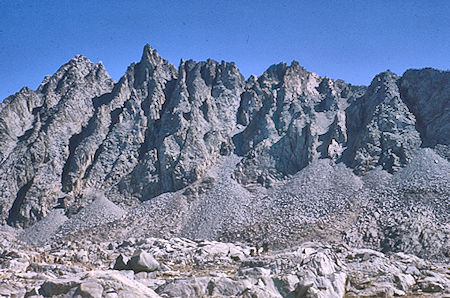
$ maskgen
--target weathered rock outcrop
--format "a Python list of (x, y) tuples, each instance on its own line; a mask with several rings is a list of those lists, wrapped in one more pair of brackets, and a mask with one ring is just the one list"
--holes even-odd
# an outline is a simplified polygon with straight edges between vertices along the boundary
[(402, 94), (402, 98), (407, 105), (409, 109), (415, 116), (417, 120), (416, 125), (417, 131), (421, 133), (422, 147), (432, 147), (438, 154), (450, 161), (450, 72), (427, 68), (420, 70), (407, 70), (400, 81), (400, 90)]
[[(283, 63), (272, 66), (260, 77), (252, 76), (246, 81), (233, 63), (181, 61), (178, 70), (147, 44), (144, 49), (140, 62), (131, 64), (119, 82), (114, 85), (101, 64), (95, 65), (78, 55), (51, 77), (47, 77), (35, 92), (26, 88), (2, 102), (0, 110), (0, 222), (26, 227), (46, 216), (55, 208), (64, 209), (65, 216), (72, 217), (98, 197), (104, 196), (126, 212), (147, 200), (181, 211), (171, 223), (178, 233), (194, 234), (200, 230), (208, 234), (208, 223), (225, 227), (232, 221), (235, 227), (250, 225), (250, 221), (243, 219), (252, 212), (231, 210), (224, 219), (217, 208), (210, 209), (214, 200), (246, 205), (245, 211), (269, 193), (281, 201), (302, 198), (298, 190), (292, 191), (292, 197), (283, 195), (278, 184), (289, 183), (299, 171), (321, 159), (345, 178), (343, 185), (349, 185), (359, 178), (351, 178), (345, 166), (360, 176), (379, 168), (394, 174), (411, 161), (420, 147), (431, 147), (444, 157), (448, 154), (449, 73), (430, 69), (407, 71), (402, 78), (388, 71), (376, 76), (369, 87), (352, 85), (339, 80), (334, 81), (307, 71), (294, 61), (290, 66)], [(360, 185), (358, 181), (349, 193), (335, 194), (349, 205)], [(195, 215), (206, 206), (215, 215), (207, 218)], [(321, 206), (313, 190), (312, 205)], [(337, 182), (328, 189), (337, 192)], [(226, 174), (210, 174), (225, 169)], [(331, 202), (327, 194), (321, 199)], [(274, 189), (267, 191), (257, 185)], [(215, 231), (215, 237), (225, 234)], [(160, 193), (167, 195), (155, 200)], [(233, 222), (232, 217), (242, 218)]]
[(113, 191), (137, 196), (143, 200), (149, 199), (164, 192), (178, 190), (201, 178), (219, 156), (230, 154), (233, 150), (231, 136), (236, 126), (236, 113), (244, 83), (243, 78), (234, 64), (222, 62), (221, 64), (211, 60), (198, 63), (190, 60), (181, 62), (175, 87), (170, 96), (165, 102), (161, 113), (161, 117), (149, 130), (146, 146), (137, 165), (129, 176), (124, 178)]
[(351, 102), (361, 95), (365, 88), (349, 85), (339, 80), (335, 82), (328, 78), (322, 78), (315, 74), (307, 71), (294, 61), (289, 67), (284, 63), (270, 67), (259, 79), (251, 77), (247, 84), (248, 91), (244, 92), (238, 116), (239, 121), (243, 124), (248, 124), (244, 131), (234, 137), (238, 147), (238, 154), (245, 156), (235, 171), (235, 178), (243, 184), (258, 183), (269, 186), (275, 181), (296, 173), (317, 158), (330, 158), (336, 161), (341, 155), (347, 139), (345, 120), (345, 110)]
[(151, 48), (146, 46), (140, 63), (131, 65), (125, 75), (110, 94), (106, 94), (91, 122), (83, 131), (81, 135), (74, 136), (74, 143), (78, 142), (73, 154), (68, 161), (67, 171), (63, 178), (63, 191), (75, 197), (88, 189), (102, 190), (107, 192), (118, 201), (130, 196), (145, 200), (164, 192), (176, 190), (188, 185), (199, 178), (218, 156), (229, 153), (233, 150), (230, 136), (235, 127), (235, 117), (244, 80), (234, 64), (211, 61), (198, 63), (192, 61), (182, 62), (178, 71)]
[(398, 86), (399, 77), (388, 71), (376, 76), (362, 98), (349, 107), (346, 112), (348, 135), (348, 144), (343, 160), (358, 173), (364, 173), (378, 166), (391, 173), (408, 163), (421, 143), (419, 135), (415, 128), (415, 118), (401, 98)]
[(106, 191), (117, 184), (126, 176), (132, 172), (147, 151), (153, 131), (160, 121), (163, 107), (173, 88), (176, 77), (176, 69), (170, 64), (159, 56), (150, 46), (146, 46), (140, 62), (131, 64), (126, 73), (115, 86), (111, 93), (105, 95), (97, 102), (96, 111), (90, 121), (79, 134), (72, 137), (73, 151), (67, 162), (64, 175), (62, 176), (63, 190), (67, 195), (68, 206), (73, 205), (82, 206), (86, 204), (83, 192), (87, 190)]
[(86, 57), (78, 56), (63, 66), (51, 77), (47, 77), (35, 92), (25, 88), (15, 95), (6, 99), (7, 103), (1, 111), (0, 121), (2, 125), (0, 129), (2, 141), (0, 171), (0, 218), (10, 224), (16, 224), (27, 225), (41, 218), (57, 205), (57, 200), (61, 195), (61, 177), (65, 163), (70, 154), (70, 138), (81, 131), (82, 127), (88, 123), (94, 111), (94, 99), (111, 90), (113, 82), (105, 70), (102, 64), (94, 65)]
[(401, 77), (389, 71), (378, 74), (368, 86), (356, 86), (309, 72), (297, 63), (273, 65), (259, 77), (251, 76), (246, 82), (234, 63), (181, 61), (178, 70), (146, 44), (140, 62), (131, 64), (119, 82), (114, 83), (101, 64), (94, 65), (86, 57), (76, 56), (34, 90), (26, 88), (0, 102), (0, 281), (0, 295), (87, 296), (195, 297), (204, 296), (281, 297), (341, 297), (411, 295), (429, 295), (444, 296), (449, 294), (448, 266), (450, 241), (450, 72), (430, 69), (409, 70)]

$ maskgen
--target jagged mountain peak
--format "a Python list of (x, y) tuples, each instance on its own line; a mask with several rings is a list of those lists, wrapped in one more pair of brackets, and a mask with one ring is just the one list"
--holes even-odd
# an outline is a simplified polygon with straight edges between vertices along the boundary
[(280, 63), (271, 65), (259, 78), (271, 78), (281, 81), (286, 72), (287, 66), (287, 64), (283, 62)]
[(299, 74), (309, 74), (313, 73), (309, 71), (304, 68), (298, 61), (294, 60), (292, 60), (290, 65), (285, 62), (279, 62), (281, 63), (271, 65), (261, 76), (262, 77), (264, 76), (276, 78), (280, 81), (282, 77), (286, 75), (286, 72), (294, 73)]
[(79, 54), (78, 54), (69, 60), (68, 64), (79, 65), (87, 64), (88, 65), (93, 65), (93, 61), (92, 63), (88, 58), (83, 55)]
[(86, 57), (81, 55), (77, 55), (58, 69), (56, 73), (51, 76), (46, 76), (36, 91), (43, 93), (54, 92), (64, 92), (69, 89), (72, 84), (83, 84), (84, 82), (103, 81), (110, 85), (114, 84), (114, 81), (107, 72), (102, 62), (95, 64)]
[[(56, 82), (64, 78), (69, 80), (75, 82), (79, 81), (90, 74), (96, 75), (96, 79), (102, 79), (98, 76), (104, 77), (103, 79), (109, 80), (113, 82), (112, 78), (110, 77), (101, 61), (97, 64), (95, 64), (86, 57), (82, 55), (76, 55), (67, 62), (60, 67), (53, 75), (47, 75), (43, 80), (36, 91), (43, 91), (46, 85), (51, 81)], [(4, 104), (15, 98), (17, 95), (21, 95), (28, 94), (33, 91), (27, 86), (26, 86), (21, 89), (15, 94), (8, 97), (4, 100)]]
[(232, 89), (236, 87), (240, 88), (245, 80), (243, 76), (234, 62), (229, 62), (223, 61), (219, 62), (212, 59), (208, 59), (205, 61), (200, 61), (198, 62), (191, 59), (186, 61), (181, 61), (179, 68), (179, 79), (180, 83), (186, 81), (188, 84), (193, 83), (193, 80), (198, 79), (202, 80), (206, 86), (211, 87), (215, 84), (221, 84), (227, 88)]
[(86, 57), (82, 55), (76, 55), (66, 63), (53, 75), (54, 77), (69, 76), (77, 76), (73, 79), (77, 79), (88, 75), (92, 71), (96, 68), (102, 68), (102, 64), (98, 64), (96, 65)]
[[(379, 98), (383, 97), (384, 96), (384, 92), (386, 92), (390, 90), (391, 94), (393, 92), (398, 92), (398, 82), (400, 78), (398, 75), (388, 70), (387, 70), (376, 75), (373, 79), (368, 87), (368, 92), (371, 93), (376, 93), (380, 95)], [(383, 90), (383, 92), (378, 91)]]
[(400, 77), (396, 74), (389, 70), (387, 70), (385, 71), (380, 73), (375, 76), (370, 85), (391, 81), (397, 81)]
[[(450, 73), (432, 69), (408, 70), (401, 77), (389, 71), (377, 74), (369, 86), (356, 86), (308, 71), (297, 62), (273, 64), (262, 74), (244, 79), (234, 62), (181, 60), (177, 69), (146, 44), (140, 62), (132, 63), (118, 83), (112, 81), (101, 62), (96, 65), (83, 56), (76, 56), (58, 69), (54, 75), (46, 77), (38, 90), (23, 89), (0, 104), (0, 232), (17, 229), (22, 240), (38, 245), (51, 244), (54, 259), (46, 257), (45, 247), (40, 251), (54, 271), (70, 270), (76, 280), (50, 278), (36, 291), (39, 282), (34, 280), (18, 295), (70, 295), (89, 291), (98, 296), (109, 283), (86, 282), (84, 269), (67, 267), (70, 262), (100, 264), (91, 253), (99, 252), (105, 265), (111, 263), (110, 252), (121, 252), (114, 268), (134, 269), (135, 261), (124, 262), (126, 253), (131, 253), (133, 246), (153, 250), (156, 258), (177, 272), (184, 267), (188, 247), (197, 253), (190, 261), (202, 276), (186, 279), (185, 272), (168, 281), (155, 272), (135, 275), (136, 285), (153, 287), (159, 295), (189, 296), (177, 288), (188, 289), (194, 283), (211, 295), (219, 293), (214, 285), (228, 284), (225, 293), (252, 294), (247, 286), (236, 291), (237, 281), (254, 284), (257, 278), (269, 279), (270, 283), (262, 282), (270, 292), (254, 292), (261, 296), (306, 294), (332, 296), (411, 295), (429, 292), (441, 296), (449, 293), (450, 282), (445, 277), (444, 267), (424, 267), (423, 260), (405, 255), (411, 253), (448, 264), (450, 231), (449, 173), (450, 139)], [(42, 271), (42, 266), (18, 251), (16, 244), (6, 238), (6, 251), (0, 255), (0, 265), (11, 272), (7, 280), (25, 281), (17, 271)], [(224, 269), (241, 268), (225, 278), (208, 278), (204, 261), (212, 256), (218, 257)], [(357, 268), (370, 263), (374, 271), (372, 284), (353, 274), (346, 276), (347, 265)], [(240, 251), (232, 244), (192, 241), (173, 237), (250, 243), (255, 248)], [(342, 243), (347, 245), (309, 245), (300, 249), (277, 251), (306, 241)], [(288, 275), (266, 268), (275, 255)], [(73, 255), (53, 250), (63, 243), (69, 247), (84, 246)], [(160, 249), (172, 254), (178, 249), (183, 258), (169, 264)], [(331, 259), (336, 252), (348, 261), (344, 268)], [(349, 250), (348, 245), (392, 252), (388, 256), (366, 249)], [(381, 260), (399, 260), (388, 272)], [(168, 242), (147, 237), (175, 238)], [(146, 256), (141, 250), (131, 260)], [(1, 294), (10, 289), (0, 286)]]
[[(0, 136), (2, 143), (0, 150), (0, 198), (0, 208), (2, 209), (9, 205), (9, 211), (1, 214), (1, 218), (11, 224), (27, 224), (31, 221), (35, 221), (45, 216), (55, 203), (55, 197), (59, 196), (59, 182), (65, 162), (69, 154), (70, 140), (72, 136), (78, 134), (89, 121), (93, 114), (95, 98), (111, 91), (114, 82), (101, 64), (96, 65), (84, 56), (78, 55), (73, 58), (62, 66), (51, 76), (47, 76), (36, 91), (29, 91), (16, 94), (14, 99), (0, 111)], [(4, 197), (16, 192), (14, 201), (12, 205)], [(25, 201), (29, 202), (28, 207), (21, 204)], [(3, 171), (9, 168), (8, 173)]]
[(142, 52), (141, 60), (138, 63), (134, 62), (128, 67), (126, 72), (119, 82), (115, 89), (120, 89), (124, 83), (127, 87), (125, 88), (134, 88), (138, 90), (142, 90), (150, 88), (153, 88), (150, 82), (161, 79), (167, 81), (173, 80), (177, 75), (177, 70), (170, 62), (164, 59), (147, 43)]
[(145, 64), (149, 65), (154, 66), (165, 63), (167, 63), (167, 61), (162, 58), (158, 53), (157, 50), (153, 49), (148, 43), (144, 47), (140, 62), (140, 64)]
[(311, 72), (305, 69), (298, 61), (294, 60), (293, 60), (288, 68), (289, 69), (294, 72), (305, 73), (311, 73)]
[(17, 92), (16, 93), (9, 96), (2, 101), (4, 102), (1, 102), (2, 106), (5, 106), (10, 103), (17, 98), (24, 95), (29, 95), (32, 91), (28, 86), (24, 86)]
[[(6, 145), (2, 146), (0, 171), (8, 184), (0, 193), (4, 210), (13, 210), (10, 222), (30, 223), (43, 216), (62, 198), (66, 210), (75, 210), (89, 202), (85, 193), (92, 190), (104, 192), (117, 203), (150, 199), (162, 193), (179, 190), (203, 179), (210, 168), (225, 155), (237, 154), (239, 158), (232, 176), (243, 185), (257, 183), (269, 187), (287, 179), (319, 158), (328, 158), (338, 163), (343, 162), (360, 175), (378, 166), (393, 172), (406, 165), (421, 142), (415, 128), (415, 115), (419, 113), (403, 102), (406, 93), (412, 104), (415, 100), (406, 81), (389, 71), (377, 75), (369, 88), (350, 85), (341, 80), (333, 80), (308, 71), (297, 62), (273, 64), (260, 77), (252, 76), (246, 81), (235, 64), (231, 62), (181, 60), (178, 70), (147, 44), (144, 48), (140, 62), (131, 64), (123, 77), (114, 86), (102, 63), (95, 65), (84, 56), (76, 56), (64, 65), (52, 76), (47, 77), (37, 92), (24, 90), (20, 94), (20, 105), (3, 104), (0, 114), (0, 135)], [(23, 165), (8, 174), (1, 172), (19, 160)], [(34, 196), (41, 192), (46, 199), (37, 204)], [(42, 184), (52, 176), (55, 183)], [(4, 211), (2, 217), (7, 220), (9, 211)], [(40, 151), (45, 152), (45, 156), (35, 156)]]

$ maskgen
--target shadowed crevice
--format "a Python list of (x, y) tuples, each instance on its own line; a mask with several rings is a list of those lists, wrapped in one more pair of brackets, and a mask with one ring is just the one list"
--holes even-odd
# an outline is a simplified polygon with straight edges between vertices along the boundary
[(62, 192), (69, 193), (72, 189), (72, 183), (70, 180), (70, 173), (73, 168), (73, 159), (75, 155), (76, 151), (78, 147), (86, 138), (95, 133), (97, 116), (99, 109), (102, 105), (106, 105), (110, 99), (110, 92), (101, 96), (93, 98), (92, 103), (93, 101), (94, 111), (93, 116), (89, 119), (88, 124), (83, 128), (79, 134), (74, 134), (69, 140), (69, 155), (65, 162), (62, 172), (61, 177)]
[(13, 225), (18, 221), (19, 214), (20, 212), (20, 208), (22, 205), (26, 195), (28, 191), (33, 183), (33, 179), (19, 189), (15, 200), (10, 210), (9, 209), (9, 214), (7, 220), (7, 224), (12, 226)]

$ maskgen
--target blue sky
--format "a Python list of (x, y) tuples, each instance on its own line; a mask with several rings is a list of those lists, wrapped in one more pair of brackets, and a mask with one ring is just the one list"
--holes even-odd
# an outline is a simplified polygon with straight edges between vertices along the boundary
[(409, 1), (396, 0), (362, 1), (198, 1), (88, 1), (76, 0), (43, 1), (0, 0), (0, 100), (26, 86), (35, 89), (47, 74), (51, 74), (76, 54), (83, 54), (94, 62), (103, 61), (107, 70), (116, 81), (121, 77), (130, 63), (139, 60), (144, 46), (147, 42), (159, 51), (161, 56), (178, 66), (180, 58), (199, 60), (210, 58), (235, 62), (246, 78), (253, 73), (259, 75), (272, 64), (296, 60), (307, 69), (322, 75), (356, 84), (369, 84), (374, 75), (388, 69), (400, 74), (409, 68), (432, 67), (449, 70), (450, 60), (450, 1), (445, 0)]

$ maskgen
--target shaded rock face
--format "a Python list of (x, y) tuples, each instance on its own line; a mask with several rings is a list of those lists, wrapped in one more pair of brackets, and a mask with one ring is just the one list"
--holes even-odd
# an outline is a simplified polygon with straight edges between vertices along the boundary
[(144, 200), (164, 192), (178, 190), (199, 179), (219, 156), (229, 154), (233, 149), (231, 136), (236, 126), (236, 112), (239, 105), (240, 95), (243, 89), (244, 81), (237, 68), (231, 63), (220, 63), (210, 60), (206, 62), (196, 63), (191, 60), (186, 62), (182, 61), (178, 73), (178, 78), (171, 96), (164, 104), (160, 119), (150, 128), (144, 149), (137, 165), (129, 176), (122, 179), (114, 191), (133, 194)]
[(358, 173), (364, 173), (379, 166), (391, 173), (396, 171), (410, 161), (415, 151), (421, 145), (421, 139), (415, 128), (416, 121), (415, 117), (408, 109), (407, 105), (402, 101), (398, 85), (399, 77), (388, 71), (375, 77), (364, 96), (346, 110), (346, 114), (348, 133), (348, 141), (347, 148), (344, 154), (343, 160)]
[(409, 162), (416, 149), (420, 146), (421, 140), (416, 128), (415, 118), (401, 98), (398, 85), (400, 77), (388, 71), (377, 76), (368, 88), (350, 85), (343, 82), (320, 77), (303, 69), (295, 62), (289, 67), (284, 64), (273, 66), (257, 80), (250, 78), (246, 88), (250, 89), (244, 94), (237, 120), (248, 125), (243, 132), (234, 138), (240, 144), (239, 151), (244, 157), (235, 172), (236, 179), (244, 184), (257, 182), (268, 186), (285, 176), (294, 174), (317, 158), (329, 158), (338, 162), (344, 162), (359, 174), (364, 173), (379, 166), (390, 172), (394, 172)]
[(47, 77), (35, 92), (25, 88), (18, 93), (6, 99), (5, 104), (0, 113), (0, 134), (2, 142), (0, 157), (0, 215), (3, 222), (26, 225), (40, 218), (56, 205), (56, 200), (61, 194), (61, 177), (65, 163), (70, 154), (70, 140), (73, 135), (79, 133), (93, 115), (95, 99), (112, 89), (114, 83), (101, 64), (95, 65), (86, 58), (81, 56), (77, 56), (64, 65), (51, 77)]
[(247, 124), (246, 128), (239, 134), (234, 137), (238, 150), (238, 154), (245, 156), (236, 169), (234, 176), (242, 184), (257, 183), (269, 186), (274, 182), (288, 175), (294, 174), (317, 158), (330, 158), (336, 161), (340, 157), (347, 140), (345, 120), (345, 110), (351, 102), (360, 97), (365, 88), (349, 85), (340, 80), (336, 81), (327, 78), (323, 78), (302, 68), (296, 61), (289, 66), (284, 63), (270, 67), (258, 80), (251, 76), (247, 84), (247, 90), (243, 95), (238, 115), (238, 121), (243, 124)]
[(238, 159), (230, 171), (234, 180), (244, 186), (256, 183), (268, 187), (290, 178), (299, 171), (318, 159), (327, 158), (333, 163), (343, 163), (359, 175), (379, 167), (393, 174), (408, 163), (419, 147), (432, 147), (447, 155), (449, 135), (449, 73), (430, 69), (408, 71), (402, 78), (388, 71), (376, 76), (369, 87), (352, 85), (339, 80), (332, 80), (307, 71), (294, 61), (290, 66), (283, 63), (272, 66), (259, 77), (251, 76), (246, 82), (234, 63), (181, 61), (178, 70), (147, 44), (139, 63), (131, 64), (119, 82), (114, 84), (101, 64), (95, 65), (82, 56), (77, 56), (44, 81), (35, 92), (25, 88), (5, 100), (0, 106), (0, 219), (2, 223), (27, 227), (56, 208), (62, 208), (68, 216), (90, 204), (98, 192), (122, 207), (151, 199), (163, 193), (174, 192), (207, 178), (207, 173), (225, 156), (236, 154)]
[(402, 93), (402, 98), (410, 110), (415, 115), (417, 120), (416, 127), (422, 137), (424, 147), (434, 146), (438, 144), (450, 146), (450, 71), (441, 71), (428, 68), (420, 70), (407, 70), (400, 81), (400, 90)]
[(176, 77), (176, 69), (166, 61), (161, 58), (154, 50), (147, 46), (144, 50), (141, 61), (130, 66), (125, 74), (115, 86), (111, 93), (105, 94), (97, 103), (96, 112), (80, 134), (73, 136), (73, 151), (66, 164), (65, 172), (62, 177), (63, 185), (63, 192), (70, 194), (67, 199), (74, 202), (68, 204), (85, 205), (83, 192), (89, 189), (104, 191), (109, 189), (120, 182), (123, 177), (131, 173), (138, 164), (140, 156), (144, 155), (150, 142), (149, 137), (161, 118), (162, 109), (173, 88)]

